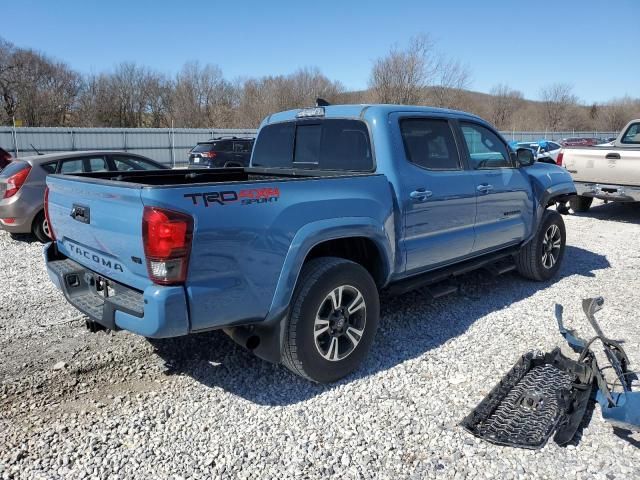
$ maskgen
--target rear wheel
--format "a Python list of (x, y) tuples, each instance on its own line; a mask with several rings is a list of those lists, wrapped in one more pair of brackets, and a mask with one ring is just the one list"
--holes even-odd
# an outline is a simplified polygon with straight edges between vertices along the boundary
[(293, 299), (291, 312), (286, 330), (283, 355), (283, 364), (296, 374), (319, 383), (333, 382), (356, 370), (369, 351), (377, 329), (379, 317), (379, 300), (377, 288), (370, 274), (359, 264), (341, 258), (323, 257), (309, 261), (303, 268)]
[(32, 232), (37, 239), (39, 241), (43, 243), (51, 242), (49, 226), (47, 220), (43, 211), (36, 216), (33, 222), (32, 228)]
[(571, 209), (575, 212), (587, 212), (591, 206), (593, 201), (593, 197), (576, 196), (571, 198), (569, 202)]
[(518, 272), (525, 277), (537, 281), (546, 281), (553, 277), (559, 269), (564, 255), (566, 240), (566, 231), (562, 216), (557, 211), (547, 210), (544, 215), (542, 222), (534, 238), (520, 250), (515, 259)]

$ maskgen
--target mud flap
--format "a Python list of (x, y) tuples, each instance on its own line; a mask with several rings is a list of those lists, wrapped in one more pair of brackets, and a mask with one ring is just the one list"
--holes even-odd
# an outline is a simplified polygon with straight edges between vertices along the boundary
[(473, 435), (495, 444), (532, 449), (538, 449), (544, 446), (555, 430), (555, 440), (563, 445), (572, 439), (580, 424), (592, 393), (593, 377), (591, 368), (586, 364), (576, 362), (562, 355), (558, 348), (549, 353), (533, 352), (526, 353), (481, 402), (460, 424)]

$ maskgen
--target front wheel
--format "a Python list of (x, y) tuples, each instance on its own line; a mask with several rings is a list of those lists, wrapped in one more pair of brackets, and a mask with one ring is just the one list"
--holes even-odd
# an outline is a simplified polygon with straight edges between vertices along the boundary
[(366, 269), (354, 262), (340, 258), (322, 257), (310, 261), (304, 266), (293, 298), (291, 312), (285, 334), (283, 364), (296, 374), (318, 383), (329, 383), (337, 380), (356, 370), (368, 353), (376, 333), (379, 319), (379, 298), (377, 288), (373, 279)]
[(591, 206), (593, 201), (593, 197), (579, 196), (573, 196), (569, 201), (571, 209), (575, 212), (587, 212)]
[(557, 212), (548, 209), (544, 214), (541, 225), (533, 239), (519, 251), (515, 259), (518, 272), (526, 278), (537, 281), (546, 281), (553, 277), (559, 269), (564, 255), (566, 240), (566, 230), (562, 216)]

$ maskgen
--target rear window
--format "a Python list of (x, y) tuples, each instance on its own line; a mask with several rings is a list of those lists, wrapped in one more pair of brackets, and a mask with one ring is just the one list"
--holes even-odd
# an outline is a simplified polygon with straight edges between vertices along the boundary
[(625, 144), (640, 144), (640, 123), (633, 123), (627, 130), (622, 138), (621, 142)]
[(8, 178), (14, 175), (24, 169), (30, 166), (28, 163), (21, 161), (13, 161), (6, 167), (2, 170), (0, 174), (0, 178)]
[(233, 146), (231, 141), (220, 141), (218, 142), (210, 142), (197, 144), (193, 149), (192, 152), (197, 153), (206, 152), (210, 151), (223, 152), (232, 151)]
[(368, 131), (364, 122), (356, 120), (326, 119), (324, 120), (295, 123), (291, 122), (269, 125), (261, 129), (259, 136), (255, 144), (252, 165), (258, 167), (361, 171), (371, 171), (374, 166)]

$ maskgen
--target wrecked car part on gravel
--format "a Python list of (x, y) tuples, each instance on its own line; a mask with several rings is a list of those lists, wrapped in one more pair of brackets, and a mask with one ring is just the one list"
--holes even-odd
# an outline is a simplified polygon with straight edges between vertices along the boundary
[[(582, 300), (583, 310), (597, 335), (587, 342), (563, 325), (561, 305), (556, 305), (556, 316), (560, 332), (574, 351), (580, 354), (577, 361), (564, 356), (557, 347), (551, 353), (533, 352), (526, 353), (481, 402), (460, 424), (475, 436), (496, 444), (534, 449), (542, 448), (555, 431), (554, 441), (561, 445), (568, 443), (574, 436), (584, 416), (590, 399), (597, 389), (596, 400), (601, 406), (603, 418), (619, 428), (630, 430), (640, 430), (640, 391), (633, 392), (631, 384), (635, 374), (628, 370), (629, 361), (619, 341), (612, 340), (605, 336), (593, 315), (602, 308), (605, 300), (601, 297)], [(590, 346), (597, 341), (602, 343), (609, 365), (603, 368), (611, 368), (615, 374), (616, 380), (611, 384), (607, 382)]]
[(543, 447), (555, 430), (557, 442), (566, 443), (573, 437), (584, 414), (591, 393), (592, 373), (588, 366), (574, 361), (566, 357), (557, 348), (550, 353), (532, 352), (526, 353), (462, 423), (463, 427), (476, 436), (496, 444), (534, 449)]

